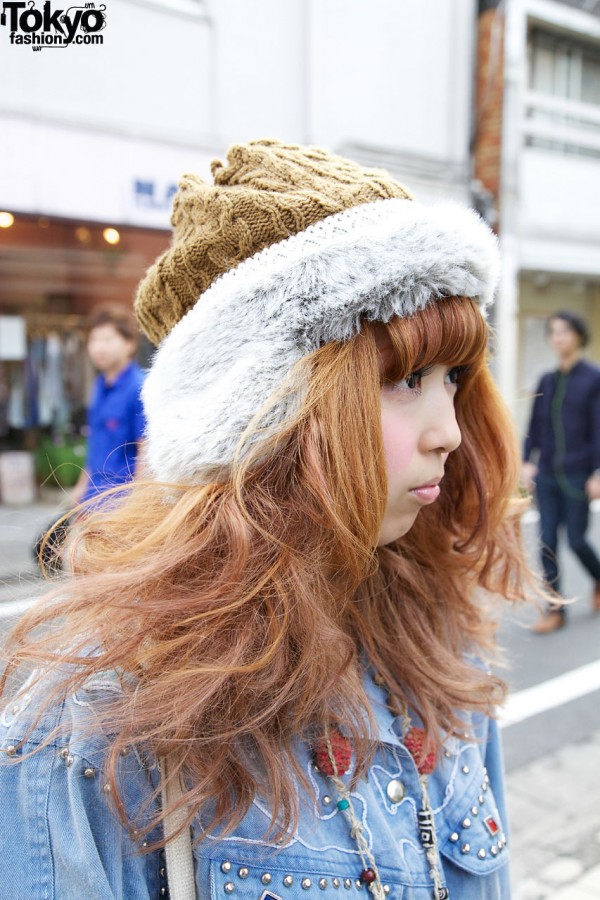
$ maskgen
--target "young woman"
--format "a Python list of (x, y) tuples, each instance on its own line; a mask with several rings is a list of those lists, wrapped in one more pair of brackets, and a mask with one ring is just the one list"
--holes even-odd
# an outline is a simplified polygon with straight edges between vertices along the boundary
[(497, 269), (495, 238), (474, 214), (457, 206), (422, 207), (385, 172), (372, 172), (319, 150), (261, 141), (230, 149), (228, 167), (214, 163), (214, 187), (186, 175), (175, 203), (173, 245), (148, 273), (136, 298), (138, 320), (160, 347), (144, 388), (150, 480), (129, 485), (82, 520), (72, 551), (73, 576), (24, 617), (12, 638), (9, 671), (34, 669), (3, 715), (0, 784), (11, 827), (4, 830), (4, 891), (14, 898), (124, 898), (237, 897), (254, 900), (373, 894), (375, 898), (509, 898), (507, 831), (499, 740), (493, 712), (505, 689), (487, 666), (494, 649), (493, 598), (523, 599), (529, 578), (518, 541), (518, 455), (509, 419), (487, 369), (488, 330), (483, 312), (493, 295)]

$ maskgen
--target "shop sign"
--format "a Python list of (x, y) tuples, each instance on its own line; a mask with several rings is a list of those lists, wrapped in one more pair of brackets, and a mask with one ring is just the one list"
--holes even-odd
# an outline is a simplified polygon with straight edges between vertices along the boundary
[[(2, 160), (6, 155), (10, 164), (0, 166), (0, 193), (4, 209), (13, 212), (107, 223), (114, 226), (129, 225), (162, 230), (169, 229), (173, 199), (181, 173), (196, 172), (205, 179), (210, 178), (210, 161), (221, 148), (178, 147), (174, 145), (62, 126), (58, 124), (14, 116), (5, 116), (2, 120)], [(94, 177), (90, 177), (90, 160), (94, 160)], [(29, 150), (43, 146), (43, 154)]]
[(21, 0), (4, 0), (0, 17), (0, 25), (8, 29), (10, 45), (29, 45), (35, 51), (48, 48), (65, 48), (73, 44), (103, 44), (103, 35), (99, 34), (106, 26), (106, 6), (102, 3), (97, 10), (93, 1), (79, 6), (71, 6), (66, 9), (52, 8), (50, 0), (45, 0), (42, 10), (37, 8), (34, 0), (30, 0), (26, 3)]
[(165, 211), (170, 211), (173, 197), (177, 190), (177, 184), (173, 183), (162, 185), (151, 179), (147, 178), (136, 178), (134, 181), (134, 201), (136, 206), (141, 209)]

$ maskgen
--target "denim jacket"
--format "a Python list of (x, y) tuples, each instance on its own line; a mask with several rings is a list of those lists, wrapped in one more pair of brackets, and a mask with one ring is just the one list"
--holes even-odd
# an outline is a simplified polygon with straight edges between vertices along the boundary
[[(98, 677), (35, 723), (37, 703), (45, 685), (24, 692), (4, 710), (0, 724), (0, 797), (2, 805), (2, 895), (15, 900), (157, 900), (168, 897), (164, 851), (142, 853), (135, 833), (122, 826), (116, 815), (103, 770), (103, 756), (110, 738), (86, 727), (96, 704), (121, 689), (115, 677)], [(337, 809), (335, 791), (327, 778), (315, 769), (309, 748), (301, 744), (297, 752), (310, 784), (310, 793), (301, 795), (299, 826), (292, 836), (277, 845), (263, 838), (271, 814), (258, 797), (237, 830), (229, 836), (209, 835), (194, 850), (197, 898), (216, 900), (334, 900), (369, 895), (358, 877), (363, 867), (345, 815)], [(465, 739), (448, 741), (429, 780), (429, 796), (434, 811), (443, 882), (453, 900), (503, 900), (510, 897), (502, 766), (497, 724), (482, 715), (473, 715), (465, 725)], [(360, 780), (351, 798), (390, 900), (432, 900), (434, 886), (419, 835), (417, 813), (421, 806), (419, 777), (413, 758), (402, 743), (401, 720), (388, 711), (384, 692), (367, 673), (364, 678), (377, 726), (377, 747), (367, 778)], [(120, 759), (119, 777), (126, 809), (130, 818), (152, 814), (148, 803), (158, 780), (156, 764), (134, 749)], [(61, 733), (40, 751), (20, 761), (58, 724)], [(18, 745), (34, 724), (33, 730), (23, 746)]]

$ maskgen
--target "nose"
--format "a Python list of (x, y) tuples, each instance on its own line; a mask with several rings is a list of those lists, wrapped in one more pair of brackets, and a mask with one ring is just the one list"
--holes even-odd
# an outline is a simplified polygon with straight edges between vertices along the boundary
[(457, 421), (454, 403), (454, 393), (445, 385), (440, 385), (438, 389), (432, 392), (427, 408), (427, 415), (421, 437), (422, 451), (427, 452), (437, 451), (441, 453), (448, 454), (459, 447), (461, 442), (461, 432)]

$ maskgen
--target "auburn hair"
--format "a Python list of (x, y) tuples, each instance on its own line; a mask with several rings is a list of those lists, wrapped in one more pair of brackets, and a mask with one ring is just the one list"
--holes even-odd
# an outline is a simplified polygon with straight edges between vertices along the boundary
[[(328, 343), (300, 362), (305, 388), (299, 406), (277, 435), (249, 444), (225, 480), (195, 485), (165, 485), (146, 480), (121, 489), (79, 521), (71, 549), (72, 576), (22, 618), (11, 636), (12, 668), (24, 665), (56, 670), (57, 685), (45, 702), (50, 705), (100, 672), (128, 673), (120, 693), (98, 710), (95, 726), (111, 734), (106, 769), (120, 816), (125, 817), (117, 776), (119, 755), (132, 745), (141, 745), (158, 758), (169, 753), (175, 778), (180, 773), (188, 789), (180, 803), (190, 822), (201, 806), (210, 811), (205, 833), (216, 827), (235, 828), (257, 793), (271, 801), (273, 835), (281, 835), (298, 820), (296, 779), (305, 780), (292, 749), (297, 738), (311, 740), (336, 726), (352, 739), (359, 777), (369, 760), (371, 718), (360, 672), (365, 660), (386, 680), (392, 699), (417, 711), (432, 742), (463, 731), (461, 711), (491, 712), (503, 696), (504, 684), (470, 655), (485, 659), (495, 648), (489, 598), (524, 599), (530, 575), (519, 542), (518, 455), (512, 424), (487, 367), (488, 327), (473, 300), (448, 297), (409, 317), (395, 318), (384, 326), (364, 322), (360, 335), (346, 343)], [(401, 378), (434, 362), (465, 367), (454, 404), (463, 442), (448, 458), (443, 492), (437, 503), (422, 510), (410, 532), (392, 544), (376, 548), (386, 502), (386, 478), (379, 395), (384, 380)], [(386, 368), (377, 347), (376, 329), (385, 327), (394, 349), (393, 365)], [(144, 830), (147, 834), (164, 816), (161, 811)]]

